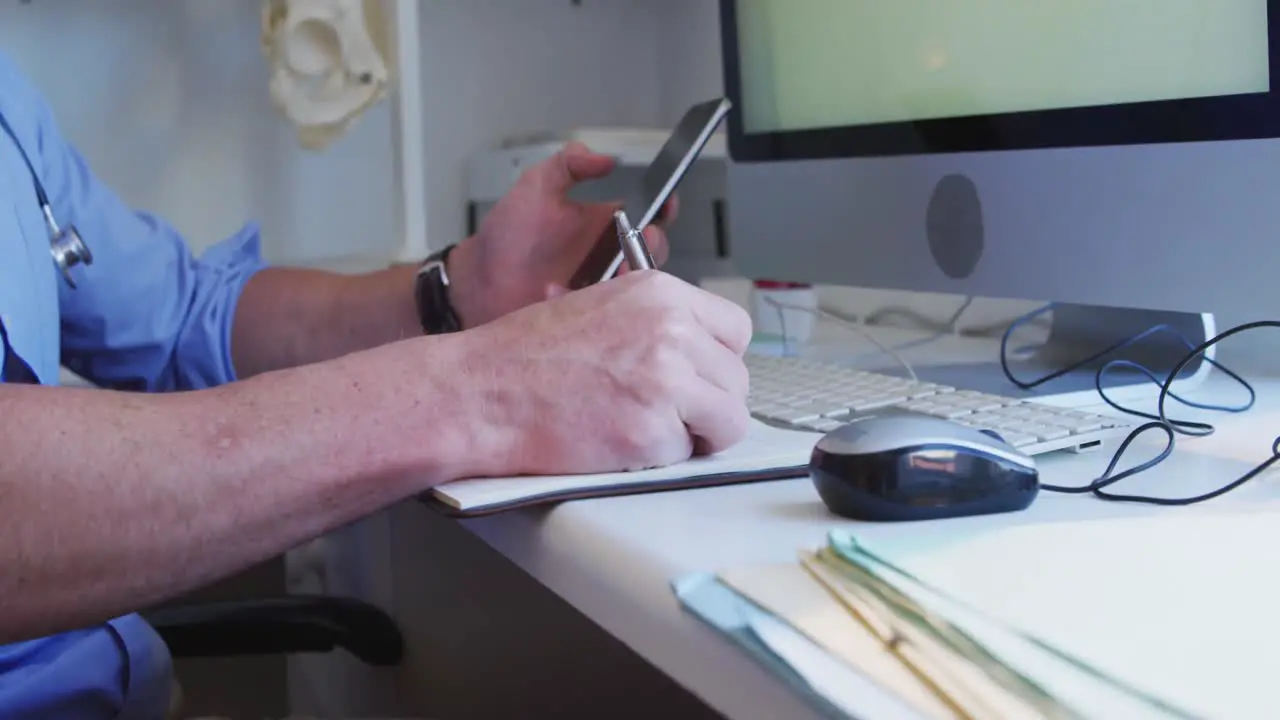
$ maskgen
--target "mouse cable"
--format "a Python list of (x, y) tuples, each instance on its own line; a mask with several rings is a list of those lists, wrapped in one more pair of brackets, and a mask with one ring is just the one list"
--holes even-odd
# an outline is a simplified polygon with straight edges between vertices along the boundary
[(788, 355), (785, 311), (792, 311), (810, 314), (817, 318), (831, 321), (847, 329), (873, 344), (882, 352), (891, 356), (906, 372), (913, 381), (920, 381), (913, 366), (898, 351), (911, 345), (910, 343), (894, 348), (883, 343), (871, 332), (827, 309), (821, 307), (817, 308), (784, 303), (774, 298), (764, 296), (764, 301), (776, 310), (783, 335), (784, 350)]
[(917, 325), (917, 329), (947, 334), (955, 334), (960, 320), (976, 300), (974, 296), (966, 296), (960, 306), (952, 313), (948, 319), (940, 321), (910, 307), (888, 306), (877, 309), (862, 318), (862, 323), (869, 326), (893, 326), (888, 320), (894, 317), (902, 317)]
[[(1170, 419), (1166, 411), (1166, 401), (1170, 398), (1190, 407), (1236, 413), (1250, 409), (1256, 401), (1256, 393), (1252, 386), (1239, 375), (1212, 359), (1204, 360), (1238, 382), (1248, 393), (1248, 400), (1240, 405), (1230, 406), (1192, 402), (1172, 392), (1172, 385), (1189, 365), (1218, 343), (1236, 334), (1264, 327), (1280, 328), (1279, 321), (1256, 321), (1231, 328), (1195, 347), (1181, 333), (1166, 325), (1155, 326), (1064, 368), (1032, 381), (1020, 380), (1013, 375), (1007, 364), (1007, 342), (1021, 322), (1047, 310), (1043, 307), (1012, 323), (1001, 339), (1001, 364), (1007, 378), (1020, 388), (1028, 389), (1062, 376), (1160, 332), (1172, 333), (1188, 346), (1190, 352), (1179, 361), (1164, 380), (1160, 381), (1153, 372), (1137, 363), (1125, 360), (1110, 360), (1095, 372), (1095, 386), (1104, 401), (1117, 410), (1151, 420), (1134, 429), (1120, 444), (1101, 476), (1084, 486), (1042, 485), (1042, 489), (1053, 492), (1081, 494), (1090, 493), (1104, 500), (1175, 506), (1191, 505), (1221, 496), (1241, 486), (1280, 460), (1280, 436), (1273, 442), (1271, 456), (1240, 477), (1214, 491), (1187, 498), (1165, 498), (1104, 492), (1105, 488), (1154, 467), (1169, 457), (1174, 449), (1176, 435), (1207, 436), (1215, 430), (1209, 423)], [(1108, 397), (1103, 386), (1103, 378), (1108, 371), (1117, 368), (1136, 370), (1161, 387), (1155, 415), (1122, 406)], [(1143, 434), (1155, 430), (1161, 431), (1166, 437), (1165, 447), (1154, 458), (1117, 473), (1116, 467), (1133, 441)]]
[[(1009, 364), (1009, 343), (1014, 332), (1024, 324), (1054, 307), (1050, 304), (1030, 312), (1012, 322), (1002, 336), (999, 356), (1002, 372), (1011, 383), (1024, 390), (1032, 389), (1085, 367), (1160, 333), (1170, 334), (1177, 338), (1192, 352), (1196, 348), (1181, 332), (1166, 324), (1156, 325), (1034, 380), (1024, 380), (1015, 376)], [(1162, 383), (1153, 371), (1138, 363), (1122, 359), (1113, 359), (1100, 367), (1095, 374), (1095, 387), (1104, 402), (1118, 411), (1151, 420), (1160, 420), (1158, 416), (1125, 407), (1117, 403), (1106, 394), (1102, 381), (1107, 373), (1123, 368), (1137, 371), (1158, 386)], [(1213, 359), (1206, 358), (1205, 362), (1222, 371), (1242, 386), (1250, 396), (1244, 404), (1233, 406), (1195, 402), (1170, 391), (1170, 397), (1186, 406), (1204, 410), (1238, 413), (1251, 409), (1257, 396), (1251, 385), (1238, 374)], [(1213, 425), (1191, 421), (1170, 420), (1171, 424), (1191, 435), (1210, 435), (1213, 431)], [(1178, 366), (1178, 372), (1185, 367), (1185, 363)]]
[[(1161, 407), (1160, 415), (1154, 415), (1120, 405), (1107, 395), (1102, 379), (1110, 371), (1121, 368), (1136, 370), (1164, 389), (1171, 385), (1183, 368), (1198, 355), (1194, 354), (1187, 361), (1178, 364), (1167, 383), (1162, 383), (1153, 372), (1137, 363), (1122, 359), (1112, 360), (1102, 365), (1095, 373), (1095, 387), (1104, 402), (1118, 411), (1150, 420), (1134, 429), (1121, 443), (1102, 475), (1091, 483), (1079, 487), (1045, 485), (1041, 487), (1051, 492), (1078, 493), (1090, 492), (1103, 499), (1118, 500), (1122, 497), (1103, 492), (1103, 488), (1152, 468), (1164, 461), (1173, 451), (1176, 433), (1207, 437), (1215, 428), (1207, 423), (1169, 419)], [(1168, 325), (1157, 325), (1034, 380), (1022, 380), (1014, 375), (1008, 363), (1008, 344), (1013, 334), (1023, 323), (1051, 309), (1050, 305), (1033, 311), (1013, 322), (1002, 336), (1000, 356), (1002, 369), (1009, 380), (1022, 389), (1033, 388), (1080, 369), (1161, 332), (1172, 334), (1179, 339), (1194, 353), (1195, 349), (1186, 337)], [(1143, 434), (1155, 430), (1162, 431), (1166, 437), (1165, 447), (1154, 458), (1119, 472), (1115, 470), (1133, 441)], [(1241, 384), (1249, 395), (1248, 401), (1238, 406), (1213, 405), (1193, 402), (1170, 391), (1169, 395), (1179, 402), (1192, 407), (1229, 412), (1244, 412), (1253, 406), (1256, 394), (1251, 385), (1237, 374), (1213, 360), (1205, 359)], [(1123, 496), (1126, 500), (1165, 504), (1190, 504), (1209, 498), (1201, 497), (1180, 500)]]

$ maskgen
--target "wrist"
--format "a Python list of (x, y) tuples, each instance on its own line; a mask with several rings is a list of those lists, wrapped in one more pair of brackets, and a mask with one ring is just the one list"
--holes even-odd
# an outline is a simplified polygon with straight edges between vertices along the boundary
[(505, 387), (499, 377), (480, 368), (485, 349), (478, 347), (473, 333), (455, 333), (446, 335), (420, 337), (370, 352), (378, 357), (352, 358), (360, 366), (341, 370), (344, 375), (363, 379), (362, 384), (380, 391), (369, 395), (365, 410), (378, 421), (365, 424), (365, 429), (374, 433), (368, 445), (421, 480), (421, 490), (458, 479), (512, 474), (514, 452), (518, 435), (502, 410), (509, 405), (511, 388)]

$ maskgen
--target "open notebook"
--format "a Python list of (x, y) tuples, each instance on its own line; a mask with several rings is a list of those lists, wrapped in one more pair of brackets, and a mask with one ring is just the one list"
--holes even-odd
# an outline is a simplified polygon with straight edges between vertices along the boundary
[(431, 490), (426, 499), (429, 504), (445, 513), (460, 516), (476, 516), (533, 505), (576, 499), (651, 492), (798, 477), (807, 474), (809, 457), (820, 434), (776, 428), (753, 419), (748, 436), (734, 447), (715, 455), (694, 458), (676, 465), (639, 471), (584, 475), (489, 478), (466, 479), (446, 484)]

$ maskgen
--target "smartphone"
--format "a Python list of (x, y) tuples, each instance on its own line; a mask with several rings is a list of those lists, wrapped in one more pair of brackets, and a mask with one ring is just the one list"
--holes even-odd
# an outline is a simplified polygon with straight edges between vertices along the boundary
[[(641, 231), (651, 223), (661, 219), (660, 214), (676, 188), (731, 108), (731, 102), (725, 97), (696, 104), (686, 112), (644, 173), (639, 184), (625, 201), (623, 208), (630, 223), (637, 231)], [(615, 276), (624, 261), (614, 228), (610, 225), (570, 281), (570, 289), (576, 289), (607, 280)]]

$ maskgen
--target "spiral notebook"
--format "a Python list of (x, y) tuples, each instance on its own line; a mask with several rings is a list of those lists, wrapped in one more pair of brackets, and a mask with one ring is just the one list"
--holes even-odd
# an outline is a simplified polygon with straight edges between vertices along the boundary
[(747, 438), (726, 451), (713, 455), (693, 458), (678, 464), (648, 470), (585, 475), (535, 476), (465, 479), (439, 486), (428, 493), (424, 500), (434, 508), (446, 514), (464, 517), (484, 515), (518, 508), (578, 499), (654, 492), (800, 477), (806, 475), (811, 452), (821, 434), (777, 428), (753, 419)]

